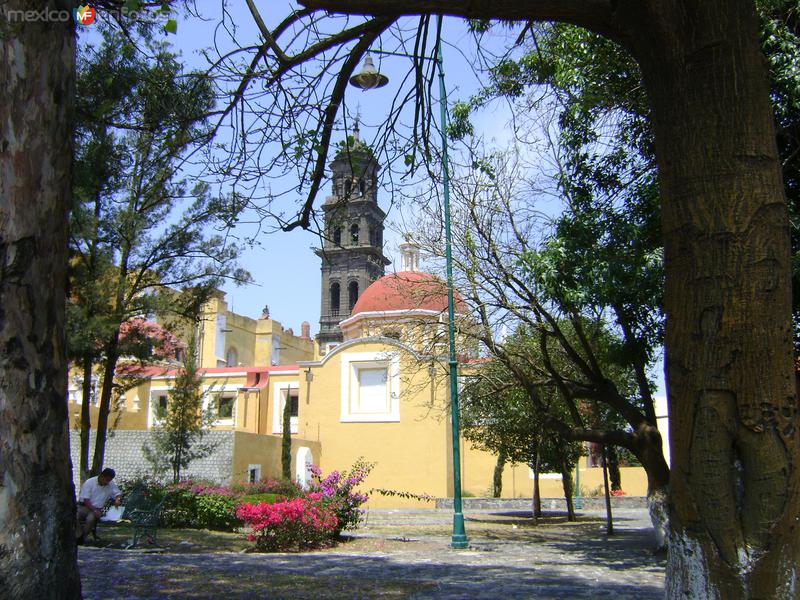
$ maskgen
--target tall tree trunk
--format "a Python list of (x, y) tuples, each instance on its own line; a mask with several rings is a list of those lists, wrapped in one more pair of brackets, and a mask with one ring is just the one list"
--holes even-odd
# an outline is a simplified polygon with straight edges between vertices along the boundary
[(663, 452), (661, 435), (657, 427), (646, 424), (642, 424), (636, 431), (636, 443), (631, 449), (641, 463), (647, 476), (647, 497), (649, 512), (655, 535), (656, 550), (662, 550), (666, 548), (669, 527), (668, 500), (669, 484), (671, 471), (666, 462)]
[(541, 466), (540, 447), (537, 443), (534, 453), (533, 474), (533, 488), (532, 511), (534, 520), (537, 520), (542, 517), (542, 512), (540, 486), (540, 476)]
[(505, 449), (501, 449), (500, 454), (499, 452), (493, 474), (493, 486), (492, 490), (494, 498), (500, 498), (502, 494), (502, 477), (507, 455)]
[(0, 26), (0, 206), (0, 408), (0, 596), (22, 600), (81, 598), (74, 532), (75, 505), (68, 438), (66, 341), (64, 335), (67, 239), (66, 225), (70, 199), (75, 52), (73, 23), (14, 20), (10, 14), (42, 9), (70, 11), (73, 5), (65, 1), (6, 0)]
[(618, 452), (616, 446), (611, 445), (606, 447), (607, 459), (607, 465), (611, 488), (612, 491), (617, 491), (622, 490), (621, 475)]
[(576, 517), (574, 509), (573, 498), (572, 468), (567, 461), (562, 461), (561, 465), (562, 485), (567, 508), (567, 517), (568, 521), (575, 521)]
[(604, 444), (602, 447), (602, 458), (601, 456), (603, 470), (604, 492), (605, 502), (607, 517), (607, 535), (613, 535), (613, 520), (610, 496), (609, 473), (608, 462), (608, 449)]
[(83, 373), (82, 392), (80, 442), (80, 467), (79, 477), (81, 484), (89, 477), (89, 465), (90, 443), (91, 421), (92, 376), (93, 364), (93, 357), (87, 353), (83, 358), (83, 363), (82, 367)]
[(118, 328), (106, 346), (106, 354), (98, 413), (95, 444), (91, 469), (91, 476), (97, 476), (103, 468), (108, 431), (108, 424), (117, 362), (119, 358), (119, 330)]
[(791, 598), (800, 587), (800, 546), (796, 526), (800, 516), (800, 477), (797, 399), (793, 381), (789, 227), (773, 127), (765, 62), (759, 46), (755, 9), (752, 2), (713, 0), (692, 3), (672, 2), (626, 2), (619, 12), (627, 30), (642, 32), (628, 42), (641, 65), (651, 101), (662, 198), (662, 222), (665, 250), (666, 362), (673, 474), (670, 484), (671, 502), (667, 595), (671, 598)]

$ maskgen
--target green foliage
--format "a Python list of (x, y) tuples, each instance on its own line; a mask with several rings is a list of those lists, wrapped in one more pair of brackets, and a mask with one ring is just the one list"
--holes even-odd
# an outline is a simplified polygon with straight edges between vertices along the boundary
[(202, 388), (202, 383), (197, 370), (194, 337), (192, 334), (185, 356), (183, 368), (179, 370), (169, 391), (166, 410), (161, 419), (152, 429), (152, 445), (145, 443), (143, 447), (143, 455), (151, 464), (157, 474), (166, 462), (172, 472), (173, 483), (178, 483), (181, 479), (181, 474), (191, 462), (209, 456), (217, 445), (203, 442), (204, 435), (214, 420), (212, 413), (203, 411), (203, 401), (206, 395)]
[(266, 480), (254, 483), (239, 483), (228, 486), (219, 486), (212, 483), (184, 481), (176, 485), (166, 484), (149, 476), (142, 476), (120, 482), (120, 489), (124, 498), (136, 488), (141, 488), (157, 502), (168, 495), (162, 514), (161, 523), (163, 527), (205, 529), (224, 531), (231, 531), (241, 526), (241, 522), (235, 515), (237, 507), (244, 503), (273, 503), (290, 498), (303, 497), (303, 492), (296, 484)]
[[(250, 494), (244, 495), (239, 498), (239, 503), (249, 503), (253, 504), (262, 503), (269, 503), (269, 504), (286, 499), (286, 497), (275, 493), (262, 493), (260, 494)], [(298, 496), (289, 496), (293, 498)]]
[[(468, 101), (459, 103), (452, 129), (455, 135), (471, 134), (468, 114), (500, 96), (525, 103), (530, 89), (543, 85), (558, 98), (560, 141), (565, 150), (561, 186), (572, 202), (570, 214), (558, 224), (560, 241), (575, 240), (575, 244), (552, 250), (547, 271), (558, 273), (566, 267), (562, 281), (575, 275), (575, 284), (561, 290), (566, 299), (587, 281), (607, 282), (605, 293), (631, 288), (625, 279), (645, 282), (635, 288), (649, 291), (638, 298), (608, 298), (612, 305), (646, 306), (649, 315), (626, 314), (623, 318), (635, 323), (644, 316), (645, 322), (638, 346), (630, 351), (647, 353), (647, 346), (661, 337), (660, 292), (661, 283), (658, 198), (654, 141), (645, 89), (638, 66), (626, 50), (609, 39), (573, 25), (555, 23), (532, 26), (527, 47), (521, 55), (501, 59), (490, 70), (490, 83)], [(800, 345), (800, 35), (798, 0), (758, 0), (756, 4), (761, 20), (761, 43), (770, 68), (773, 113), (786, 193), (792, 222), (794, 262), (793, 290), (797, 349)], [(583, 247), (590, 256), (599, 255), (606, 266), (591, 273), (570, 273), (568, 263), (582, 260), (574, 254)], [(616, 263), (618, 270), (627, 265), (635, 265), (625, 277), (607, 273)], [(573, 261), (558, 260), (557, 249)], [(485, 32), (490, 25), (484, 22), (475, 31)], [(626, 240), (634, 240), (638, 247), (626, 247)]]
[[(375, 160), (374, 152), (372, 148), (362, 140), (350, 135), (346, 139), (341, 141), (336, 144), (336, 158), (346, 157), (352, 160), (368, 159)], [(311, 145), (313, 150), (319, 150), (318, 145), (316, 143)], [(304, 144), (300, 143), (297, 148), (304, 147)], [(309, 132), (314, 134), (317, 132)]]
[[(512, 373), (503, 362), (494, 360), (486, 364), (469, 380), (460, 397), (460, 412), (463, 436), (476, 447), (504, 457), (508, 462), (525, 464), (534, 469), (537, 463), (541, 472), (560, 472), (566, 463), (568, 470), (573, 468), (583, 451), (583, 443), (565, 439), (561, 434), (548, 428), (548, 420), (554, 418), (569, 421), (569, 410), (555, 387), (546, 385), (525, 388), (520, 382), (521, 372)], [(522, 364), (541, 362), (536, 334), (522, 327), (507, 344), (520, 360), (516, 368), (520, 370)], [(531, 372), (525, 382), (533, 382), (536, 378)]]
[(281, 456), (282, 474), (283, 479), (287, 480), (291, 480), (291, 416), (292, 406), (290, 390), (287, 389), (284, 404), (282, 418)]
[(368, 493), (371, 494), (376, 493), (382, 496), (396, 498), (409, 499), (428, 502), (432, 502), (436, 500), (435, 497), (425, 493), (416, 493), (405, 491), (396, 490), (381, 488), (371, 488)]
[[(212, 131), (205, 118), (214, 105), (213, 84), (203, 72), (184, 72), (176, 56), (143, 29), (141, 38), (100, 25), (101, 43), (79, 45), (76, 97), (75, 155), (69, 247), (70, 254), (67, 323), (69, 356), (89, 371), (92, 364), (103, 364), (98, 440), (104, 439), (115, 384), (125, 386), (117, 377), (117, 363), (130, 349), (121, 346), (120, 329), (130, 319), (156, 313), (167, 328), (194, 315), (225, 278), (247, 281), (250, 276), (235, 265), (240, 250), (221, 232), (236, 219), (228, 207), (238, 205), (238, 201), (213, 197), (209, 186), (181, 173), (186, 156), (208, 141)], [(97, 451), (93, 461), (94, 470), (102, 464), (102, 452)], [(88, 450), (82, 449), (82, 463)]]
[(304, 495), (304, 491), (296, 482), (288, 480), (274, 481), (276, 480), (267, 479), (252, 483), (235, 483), (228, 487), (232, 492), (237, 495), (243, 496), (263, 494), (274, 494), (281, 497), (290, 498), (300, 497)]
[(331, 510), (336, 517), (335, 535), (346, 529), (356, 529), (361, 521), (362, 513), (360, 506), (368, 500), (370, 495), (360, 492), (356, 489), (366, 478), (375, 465), (359, 457), (350, 470), (345, 472), (333, 471), (325, 477), (317, 465), (310, 465), (309, 470), (312, 475), (312, 480), (309, 486), (308, 497), (314, 501), (318, 501)]
[(194, 512), (194, 517), (197, 523), (194, 527), (200, 527), (213, 530), (230, 531), (240, 525), (240, 521), (236, 518), (235, 513), (237, 507), (240, 503), (238, 499), (230, 496), (208, 494), (210, 495), (196, 495), (194, 498), (195, 505)]

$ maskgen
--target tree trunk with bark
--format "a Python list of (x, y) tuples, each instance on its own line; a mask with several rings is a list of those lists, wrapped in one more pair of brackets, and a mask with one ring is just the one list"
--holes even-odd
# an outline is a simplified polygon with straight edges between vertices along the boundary
[(532, 511), (533, 517), (535, 521), (542, 517), (542, 512), (540, 486), (540, 478), (541, 464), (539, 448), (537, 444), (534, 456), (534, 462), (532, 466), (534, 476), (533, 479), (533, 488)]
[(114, 387), (114, 379), (119, 358), (119, 329), (117, 329), (106, 345), (106, 354), (98, 413), (95, 443), (90, 476), (96, 476), (102, 471), (104, 464), (105, 449), (108, 435), (108, 426)]
[(567, 508), (567, 517), (568, 521), (575, 521), (576, 517), (574, 509), (573, 498), (573, 492), (572, 469), (566, 461), (562, 461), (561, 467), (562, 485)]
[(91, 419), (92, 379), (92, 374), (94, 361), (92, 356), (88, 354), (83, 359), (82, 403), (81, 405), (80, 454), (79, 477), (82, 484), (89, 476), (89, 466)]
[(386, 15), (446, 13), (465, 17), (529, 20), (561, 20), (593, 29), (625, 45), (640, 64), (651, 105), (662, 202), (662, 225), (665, 253), (666, 369), (671, 438), (670, 522), (671, 532), (666, 595), (671, 598), (794, 598), (800, 588), (800, 449), (797, 396), (794, 389), (791, 314), (791, 272), (789, 224), (769, 98), (768, 69), (759, 44), (757, 17), (753, 0), (622, 0), (614, 2), (588, 2), (584, 0), (500, 0), (490, 3), (451, 0), (301, 0), (304, 6), (361, 14)]
[(611, 445), (606, 448), (607, 456), (607, 463), (611, 489), (613, 491), (617, 491), (622, 490), (621, 471), (620, 471), (618, 451), (617, 451), (616, 446)]
[(17, 600), (81, 598), (74, 531), (75, 505), (68, 436), (66, 343), (64, 334), (67, 242), (67, 217), (70, 199), (75, 52), (73, 22), (23, 21), (12, 16), (35, 10), (71, 11), (73, 5), (65, 1), (7, 0), (0, 24), (0, 119), (0, 321), (0, 549), (0, 595)]
[(502, 494), (502, 476), (506, 461), (506, 453), (502, 448), (498, 455), (493, 474), (493, 481), (492, 492), (494, 498), (500, 498)]
[(793, 598), (800, 586), (798, 523), (800, 518), (798, 416), (792, 365), (790, 254), (787, 212), (774, 134), (764, 58), (759, 47), (756, 13), (752, 3), (715, 1), (626, 4), (625, 29), (642, 33), (629, 43), (641, 65), (651, 101), (661, 187), (666, 279), (666, 367), (670, 420), (672, 465), (667, 595), (671, 598)]

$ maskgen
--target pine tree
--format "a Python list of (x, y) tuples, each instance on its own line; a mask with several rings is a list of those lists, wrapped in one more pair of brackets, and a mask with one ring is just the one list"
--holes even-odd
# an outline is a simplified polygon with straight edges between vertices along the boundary
[(167, 407), (153, 433), (152, 445), (146, 443), (143, 447), (144, 456), (153, 466), (155, 473), (160, 474), (171, 468), (173, 483), (179, 483), (182, 474), (191, 462), (207, 457), (214, 451), (216, 444), (203, 440), (213, 419), (209, 411), (203, 411), (203, 401), (206, 394), (202, 389), (196, 361), (195, 342), (193, 337), (187, 349), (185, 360), (174, 381), (174, 385), (168, 394)]

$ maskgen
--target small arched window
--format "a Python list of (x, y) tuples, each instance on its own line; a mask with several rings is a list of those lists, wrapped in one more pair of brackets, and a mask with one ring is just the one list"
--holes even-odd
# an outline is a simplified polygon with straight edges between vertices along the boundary
[(348, 287), (349, 303), (349, 310), (351, 313), (357, 301), (359, 293), (359, 287), (357, 281), (351, 281)]
[(333, 241), (335, 245), (340, 246), (341, 246), (341, 242), (342, 232), (341, 227), (336, 227), (333, 232)]
[(350, 178), (346, 178), (344, 182), (344, 194), (345, 196), (349, 196), (351, 192), (352, 188), (352, 181)]
[(359, 189), (361, 196), (364, 196), (366, 191), (366, 183), (362, 178), (359, 182)]
[(358, 245), (359, 241), (359, 228), (358, 224), (353, 224), (350, 229), (351, 239), (351, 245)]
[(338, 316), (340, 307), (340, 286), (338, 282), (333, 282), (330, 287), (330, 312), (331, 316)]

